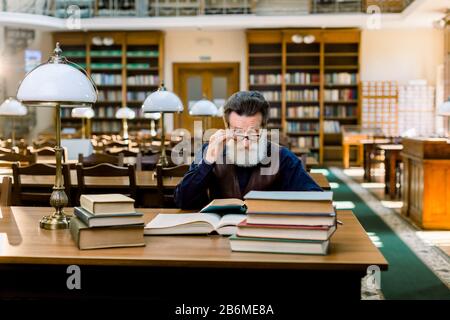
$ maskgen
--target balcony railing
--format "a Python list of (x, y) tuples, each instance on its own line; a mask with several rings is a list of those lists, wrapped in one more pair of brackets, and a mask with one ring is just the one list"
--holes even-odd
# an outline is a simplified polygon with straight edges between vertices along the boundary
[(369, 6), (376, 5), (383, 13), (395, 13), (402, 12), (413, 0), (0, 0), (0, 11), (45, 15), (63, 18), (74, 13), (75, 9), (81, 18), (102, 17), (152, 17), (218, 15), (245, 15), (249, 14), (260, 15), (290, 15), (334, 13), (365, 13)]

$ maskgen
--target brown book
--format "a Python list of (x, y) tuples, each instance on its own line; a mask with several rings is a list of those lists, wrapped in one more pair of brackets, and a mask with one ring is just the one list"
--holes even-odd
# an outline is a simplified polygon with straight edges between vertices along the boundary
[(131, 198), (121, 194), (90, 194), (86, 195), (81, 195), (80, 200), (80, 206), (94, 215), (100, 215), (105, 214), (109, 215), (114, 214), (124, 214), (135, 213), (134, 204), (135, 200)]
[(274, 200), (254, 200), (248, 199), (247, 201), (246, 199), (247, 211), (248, 214), (286, 214), (301, 215), (305, 216), (310, 215), (334, 215), (335, 212), (331, 201), (296, 201)]
[(145, 246), (143, 229), (144, 225), (143, 224), (137, 225), (132, 225), (116, 227), (106, 227), (90, 228), (77, 218), (73, 217), (70, 222), (70, 231), (75, 242), (80, 249), (94, 249), (105, 248), (124, 247)]

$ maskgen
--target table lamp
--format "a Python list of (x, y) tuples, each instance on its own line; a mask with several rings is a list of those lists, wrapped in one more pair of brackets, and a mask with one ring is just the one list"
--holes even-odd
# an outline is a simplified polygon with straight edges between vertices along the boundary
[(79, 66), (69, 61), (63, 56), (59, 43), (57, 43), (53, 54), (47, 62), (39, 65), (27, 73), (25, 77), (20, 84), (17, 93), (17, 99), (26, 105), (39, 108), (46, 107), (54, 108), (56, 112), (55, 122), (56, 132), (56, 143), (55, 148), (56, 168), (55, 183), (50, 200), (51, 206), (55, 208), (55, 212), (49, 216), (44, 216), (40, 221), (40, 227), (46, 229), (64, 229), (69, 227), (69, 219), (64, 212), (64, 208), (67, 204), (68, 200), (62, 179), (62, 157), (61, 136), (61, 108), (73, 106), (90, 106), (97, 101), (97, 89), (94, 82), (84, 70)]
[(161, 113), (161, 155), (158, 163), (164, 167), (167, 167), (169, 164), (166, 154), (165, 145), (165, 139), (164, 116), (165, 113), (172, 113), (179, 112), (183, 111), (183, 105), (181, 101), (178, 96), (171, 92), (166, 90), (163, 83), (162, 83), (158, 90), (150, 94), (145, 100), (143, 104), (142, 109), (143, 113)]
[(211, 116), (216, 116), (218, 112), (218, 108), (217, 107), (214, 103), (210, 101), (205, 98), (204, 98), (200, 100), (194, 103), (194, 104), (189, 111), (190, 116), (198, 116), (202, 117), (203, 131), (207, 131), (206, 130), (210, 125), (209, 121)]
[(134, 119), (136, 115), (134, 111), (128, 107), (123, 107), (118, 109), (115, 115), (115, 118), (120, 119), (122, 119), (123, 133), (123, 139), (127, 141), (128, 141), (129, 137), (128, 132), (128, 124), (127, 120), (132, 119)]
[(0, 106), (0, 116), (2, 116), (7, 117), (12, 119), (12, 146), (14, 150), (15, 144), (15, 119), (18, 117), (24, 116), (26, 115), (28, 110), (27, 109), (24, 105), (15, 99), (10, 97), (10, 98), (6, 99)]
[(160, 119), (161, 117), (161, 113), (144, 113), (144, 118), (149, 119), (151, 120), (150, 129), (150, 135), (154, 138), (157, 134), (156, 128), (155, 121)]
[(71, 116), (74, 118), (81, 118), (82, 122), (82, 139), (86, 139), (86, 122), (84, 121), (87, 121), (95, 116), (95, 113), (92, 107), (75, 107), (77, 108), (73, 108), (71, 112)]

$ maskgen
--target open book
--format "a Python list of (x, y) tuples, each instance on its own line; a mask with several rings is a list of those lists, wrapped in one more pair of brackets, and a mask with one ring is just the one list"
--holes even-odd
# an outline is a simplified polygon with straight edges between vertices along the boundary
[(163, 235), (186, 234), (208, 234), (214, 232), (216, 232), (221, 235), (230, 235), (235, 233), (237, 229), (237, 225), (246, 218), (246, 215), (240, 214), (230, 214), (222, 216), (214, 213), (191, 213), (187, 214), (159, 214), (144, 227), (144, 235)]
[(199, 212), (204, 213), (217, 213), (222, 215), (227, 214), (245, 214), (247, 209), (247, 208), (243, 200), (238, 199), (234, 198), (229, 198), (225, 199), (215, 199), (212, 201)]

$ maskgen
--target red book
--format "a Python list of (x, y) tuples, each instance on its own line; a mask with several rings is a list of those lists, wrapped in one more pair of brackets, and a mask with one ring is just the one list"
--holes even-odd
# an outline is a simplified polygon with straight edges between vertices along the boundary
[(245, 220), (238, 224), (237, 236), (242, 237), (271, 238), (272, 238), (303, 240), (314, 240), (325, 241), (329, 239), (336, 229), (336, 225), (330, 226), (316, 226), (294, 225), (259, 224), (251, 224), (247, 223), (247, 220)]

